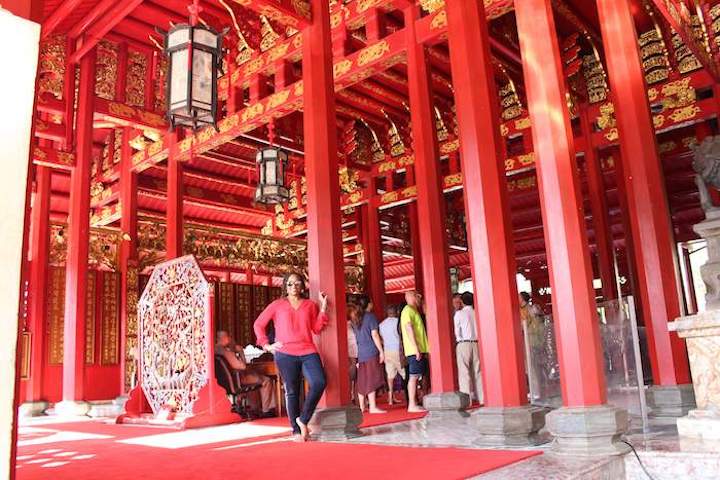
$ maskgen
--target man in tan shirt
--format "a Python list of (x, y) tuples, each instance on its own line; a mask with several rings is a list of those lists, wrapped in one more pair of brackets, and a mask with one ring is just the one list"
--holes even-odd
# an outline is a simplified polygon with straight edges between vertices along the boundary
[(247, 364), (242, 348), (235, 345), (227, 331), (217, 331), (217, 341), (215, 347), (215, 355), (223, 356), (235, 373), (240, 384), (247, 385), (261, 384), (260, 391), (262, 413), (262, 417), (270, 417), (275, 415), (276, 400), (272, 380), (266, 376), (252, 371)]

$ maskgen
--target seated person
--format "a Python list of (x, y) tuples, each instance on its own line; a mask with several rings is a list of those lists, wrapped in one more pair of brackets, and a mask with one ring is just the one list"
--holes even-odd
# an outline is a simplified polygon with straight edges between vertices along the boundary
[(233, 340), (226, 331), (217, 331), (217, 341), (215, 347), (215, 355), (219, 355), (223, 356), (236, 375), (241, 385), (250, 385), (261, 384), (260, 391), (262, 413), (261, 417), (268, 417), (275, 416), (275, 407), (276, 403), (274, 390), (272, 380), (266, 376), (252, 371), (250, 366), (247, 364), (242, 347), (234, 344)]

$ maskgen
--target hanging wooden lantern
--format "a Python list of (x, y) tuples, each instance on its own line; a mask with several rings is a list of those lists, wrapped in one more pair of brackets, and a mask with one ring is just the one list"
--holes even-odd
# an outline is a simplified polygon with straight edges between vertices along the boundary
[(289, 190), (286, 185), (286, 173), (288, 162), (288, 154), (284, 150), (271, 146), (258, 151), (256, 158), (258, 173), (258, 183), (255, 194), (255, 201), (259, 203), (268, 204), (276, 204), (288, 202), (289, 198)]
[(199, 9), (196, 0), (190, 8), (190, 25), (182, 24), (174, 26), (165, 37), (165, 52), (169, 60), (167, 81), (168, 117), (171, 127), (184, 126), (195, 129), (205, 125), (216, 126), (218, 73), (222, 57), (222, 35), (210, 28), (197, 25)]

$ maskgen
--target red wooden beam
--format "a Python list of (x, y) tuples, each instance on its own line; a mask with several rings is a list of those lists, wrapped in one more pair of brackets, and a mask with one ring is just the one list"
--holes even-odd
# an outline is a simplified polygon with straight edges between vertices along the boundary
[(128, 0), (128, 2), (123, 2), (119, 3), (114, 7), (91, 27), (81, 38), (81, 45), (69, 59), (69, 63), (73, 64), (78, 62), (85, 54), (94, 48), (97, 43), (121, 21), (131, 13), (144, 0)]
[(42, 23), (41, 38), (46, 39), (51, 34), (52, 34), (59, 25), (82, 3), (82, 0), (66, 0)]
[(95, 7), (80, 20), (74, 26), (68, 33), (69, 38), (76, 38), (86, 31), (96, 20), (113, 6), (116, 2), (116, 0), (102, 0), (95, 5)]

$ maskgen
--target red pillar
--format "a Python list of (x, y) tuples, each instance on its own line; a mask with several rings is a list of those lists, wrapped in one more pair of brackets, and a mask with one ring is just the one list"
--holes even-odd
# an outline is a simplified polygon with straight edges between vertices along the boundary
[(375, 305), (374, 312), (380, 321), (384, 318), (385, 298), (385, 292), (382, 248), (380, 234), (379, 211), (374, 201), (372, 201), (361, 207), (361, 225), (366, 268), (367, 282), (368, 287), (367, 292)]
[(587, 108), (581, 108), (580, 119), (582, 132), (585, 142), (585, 149), (584, 156), (589, 198), (593, 220), (593, 226), (597, 251), (598, 269), (602, 285), (602, 294), (605, 301), (617, 298), (617, 292), (613, 253), (614, 249), (612, 233), (608, 215), (608, 208), (603, 173), (597, 152), (592, 143), (592, 125)]
[(413, 147), (415, 158), (415, 179), (417, 187), (417, 212), (422, 263), (427, 334), (430, 346), (430, 377), (433, 393), (455, 392), (453, 337), (450, 314), (451, 306), (447, 236), (445, 226), (445, 200), (443, 194), (438, 149), (431, 96), (430, 74), (424, 46), (416, 42), (414, 22), (418, 14), (416, 7), (410, 7), (405, 12), (408, 48), (408, 85), (411, 116)]
[(536, 159), (546, 248), (550, 273), (554, 322), (560, 367), (563, 401), (566, 408), (599, 405), (606, 403), (605, 382), (602, 365), (598, 323), (592, 283), (592, 275), (582, 203), (582, 194), (575, 159), (575, 152), (566, 98), (565, 81), (550, 0), (525, 0), (516, 3), (516, 15)]
[[(120, 393), (128, 392), (131, 380), (127, 377), (131, 370), (127, 362), (133, 360), (128, 349), (136, 345), (137, 321), (138, 280), (137, 261), (137, 175), (132, 168), (131, 148), (129, 142), (133, 132), (132, 128), (126, 127), (122, 132), (121, 156), (120, 197), (121, 214), (120, 225), (122, 237), (120, 249), (121, 288), (120, 309)], [(134, 340), (128, 346), (128, 331)]]
[(43, 399), (42, 389), (44, 374), (44, 343), (47, 308), (47, 287), (50, 223), (50, 206), (52, 169), (46, 166), (36, 166), (36, 188), (31, 215), (29, 300), (30, 304), (30, 330), (32, 337), (31, 345), (30, 378), (26, 386), (26, 401), (35, 402)]
[(504, 140), (501, 136), (494, 70), (490, 54), (487, 24), (484, 9), (476, 0), (459, 0), (447, 3), (450, 55), (460, 142), (467, 229), (471, 255), (471, 264), (483, 369), (484, 405), (490, 407), (515, 407), (527, 404), (527, 392), (524, 375), (523, 352), (516, 281), (516, 268), (512, 238), (512, 227), (509, 216), (507, 185), (504, 166)]
[(656, 140), (646, 93), (647, 89), (639, 56), (636, 33), (630, 6), (625, 0), (599, 0), (597, 3), (608, 68), (610, 86), (614, 96), (622, 157), (626, 159), (624, 181), (626, 186), (638, 277), (638, 284), (646, 327), (654, 380), (657, 385), (670, 386), (691, 383), (685, 343), (677, 335), (668, 331), (667, 323), (674, 320), (681, 315), (678, 287), (676, 252), (662, 168), (657, 149)]
[(71, 176), (68, 246), (66, 261), (66, 291), (65, 295), (63, 361), (63, 403), (84, 400), (85, 332), (85, 327), (87, 304), (87, 291), (89, 236), (90, 190), (90, 167), (92, 158), (95, 69), (95, 51), (94, 49), (80, 61), (80, 76), (76, 128), (76, 165), (73, 170)]
[(408, 204), (407, 210), (409, 234), (410, 238), (412, 259), (413, 264), (414, 284), (415, 290), (424, 294), (423, 268), (422, 261), (420, 233), (418, 223), (418, 210), (416, 201)]
[(174, 154), (177, 138), (177, 131), (169, 134), (170, 142), (170, 154), (168, 160), (166, 216), (166, 259), (172, 259), (182, 256), (183, 251), (183, 165)]
[(309, 285), (312, 299), (317, 299), (319, 292), (327, 293), (330, 301), (328, 314), (331, 320), (321, 335), (319, 343), (328, 382), (321, 405), (329, 409), (347, 406), (350, 402), (347, 369), (347, 338), (345, 322), (345, 301), (339, 182), (338, 176), (337, 135), (328, 2), (324, 0), (312, 0), (313, 24), (303, 31), (304, 131), (307, 190), (307, 227)]

